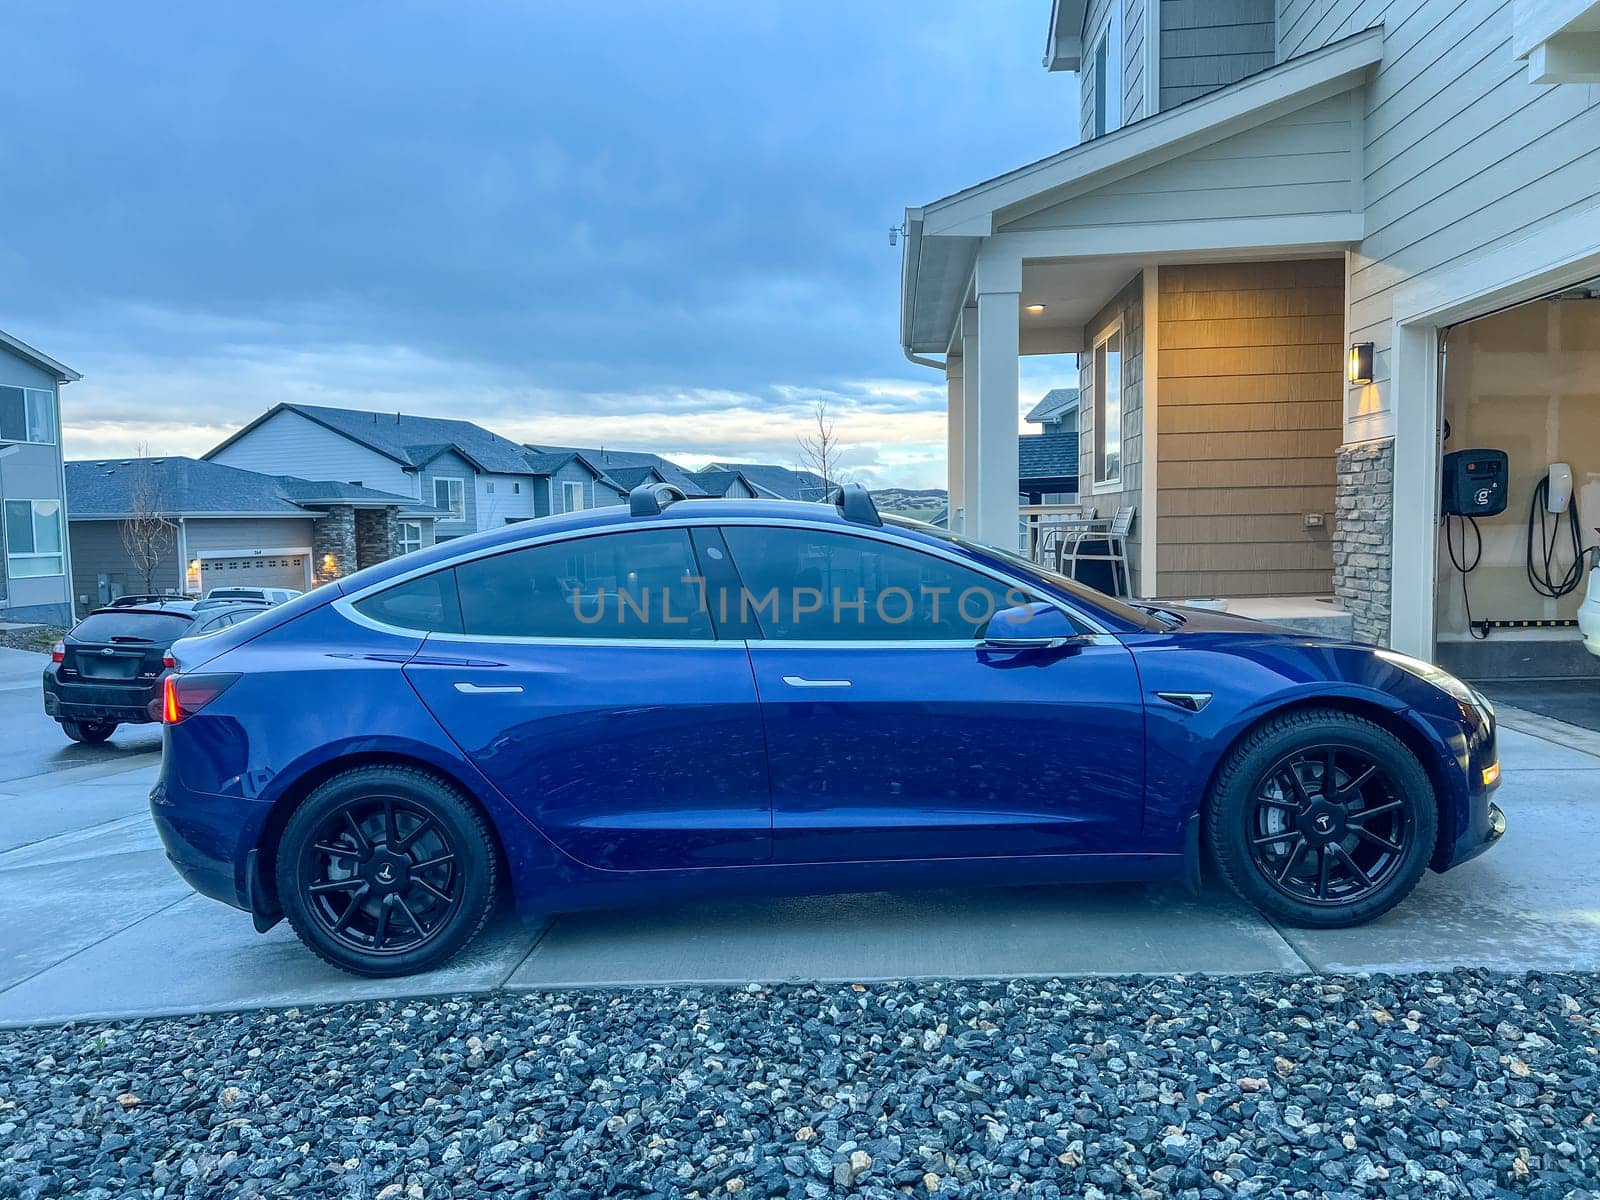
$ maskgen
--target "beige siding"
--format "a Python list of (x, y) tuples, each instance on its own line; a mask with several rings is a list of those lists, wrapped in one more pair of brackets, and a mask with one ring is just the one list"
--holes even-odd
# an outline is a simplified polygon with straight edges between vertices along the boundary
[[(1330, 594), (1333, 566), (1329, 536), (1334, 507), (1334, 456), (1341, 439), (1341, 370), (1343, 337), (1343, 263), (1337, 259), (1294, 262), (1163, 267), (1159, 275), (1159, 349), (1157, 593), (1171, 597)], [(1305, 514), (1323, 513), (1324, 527), (1306, 529)]]
[[(1095, 506), (1100, 517), (1113, 517), (1119, 507), (1141, 504), (1144, 457), (1143, 447), (1144, 285), (1142, 273), (1134, 276), (1083, 330), (1083, 345), (1088, 349), (1120, 316), (1122, 336), (1122, 429), (1120, 486), (1099, 491), (1094, 483), (1095, 463), (1095, 411), (1093, 353), (1080, 355), (1080, 472), (1079, 495), (1081, 503)], [(1142, 585), (1138, 551), (1142, 540), (1142, 522), (1137, 517), (1127, 547), (1133, 595), (1153, 594)]]
[(1385, 32), (1384, 58), (1367, 90), (1364, 183), (1368, 236), (1351, 263), (1349, 286), (1351, 340), (1376, 343), (1376, 380), (1369, 392), (1351, 391), (1347, 398), (1348, 438), (1357, 439), (1391, 432), (1390, 348), (1395, 289), (1408, 281), (1538, 230), (1543, 224), (1600, 202), (1600, 86), (1528, 84), (1525, 64), (1511, 56), (1512, 0), (1278, 0), (1277, 55), (1280, 61), (1315, 50), (1344, 36), (1381, 25)]

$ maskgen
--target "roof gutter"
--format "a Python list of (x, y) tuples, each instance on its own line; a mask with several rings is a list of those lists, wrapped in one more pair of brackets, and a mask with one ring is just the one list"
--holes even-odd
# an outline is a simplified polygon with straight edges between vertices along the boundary
[(910, 335), (915, 292), (918, 281), (923, 224), (923, 209), (909, 207), (906, 211), (904, 246), (902, 264), (902, 295), (900, 339), (906, 359), (913, 364), (944, 372), (948, 370), (948, 363), (917, 354), (912, 350)]

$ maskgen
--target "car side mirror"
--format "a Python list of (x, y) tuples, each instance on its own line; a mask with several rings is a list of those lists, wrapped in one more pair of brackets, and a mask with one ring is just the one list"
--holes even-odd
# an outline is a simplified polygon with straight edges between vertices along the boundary
[(1085, 636), (1062, 610), (1046, 602), (1033, 602), (995, 612), (985, 629), (984, 643), (988, 648), (1005, 650), (1054, 649), (1084, 642)]

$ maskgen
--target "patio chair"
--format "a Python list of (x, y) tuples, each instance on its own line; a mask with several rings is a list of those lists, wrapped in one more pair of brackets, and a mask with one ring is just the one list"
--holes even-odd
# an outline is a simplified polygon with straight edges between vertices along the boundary
[(1111, 521), (1084, 522), (1081, 527), (1063, 530), (1058, 534), (1057, 549), (1059, 568), (1062, 573), (1077, 579), (1077, 567), (1080, 562), (1106, 562), (1111, 564), (1113, 590), (1116, 595), (1131, 595), (1131, 583), (1125, 544), (1135, 518), (1136, 506), (1120, 506)]

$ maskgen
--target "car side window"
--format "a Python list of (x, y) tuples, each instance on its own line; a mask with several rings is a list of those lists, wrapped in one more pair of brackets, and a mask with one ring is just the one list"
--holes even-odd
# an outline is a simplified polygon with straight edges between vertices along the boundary
[(418, 632), (461, 632), (461, 619), (454, 569), (445, 569), (412, 579), (357, 601), (353, 606), (360, 614), (380, 623)]
[(993, 613), (1034, 599), (1028, 592), (932, 554), (881, 540), (820, 530), (778, 527), (727, 526), (723, 532), (742, 580), (741, 603), (767, 639), (813, 641), (970, 641), (980, 639)]
[(455, 568), (463, 630), (467, 635), (547, 638), (711, 640), (714, 634), (705, 603), (705, 587), (685, 528), (656, 528), (601, 534), (533, 546), (460, 564)]

